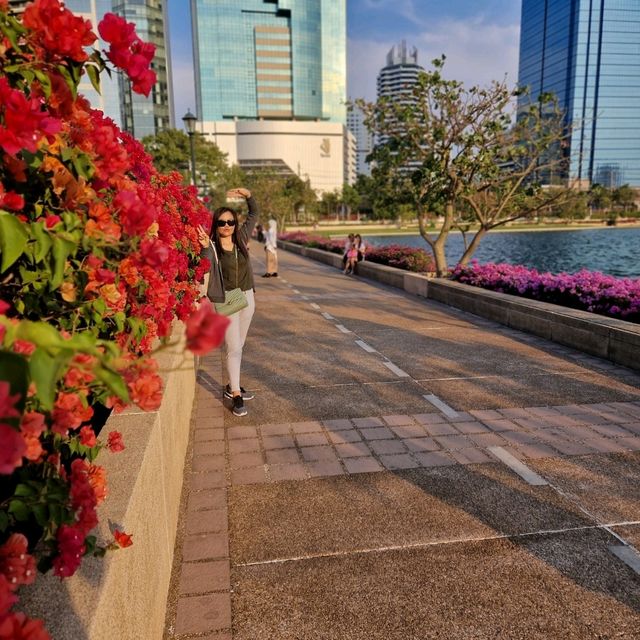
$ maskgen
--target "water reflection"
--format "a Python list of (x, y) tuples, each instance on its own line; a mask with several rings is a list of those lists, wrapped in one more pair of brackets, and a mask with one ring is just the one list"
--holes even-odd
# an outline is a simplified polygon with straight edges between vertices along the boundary
[[(640, 277), (640, 228), (603, 228), (565, 231), (503, 232), (489, 233), (482, 241), (474, 256), (480, 262), (506, 262), (552, 272), (576, 272), (583, 268), (622, 277)], [(394, 244), (426, 248), (426, 243), (421, 237), (417, 236), (373, 236), (365, 239), (373, 245)], [(464, 251), (461, 233), (450, 234), (447, 244), (447, 254), (451, 265), (455, 264)]]

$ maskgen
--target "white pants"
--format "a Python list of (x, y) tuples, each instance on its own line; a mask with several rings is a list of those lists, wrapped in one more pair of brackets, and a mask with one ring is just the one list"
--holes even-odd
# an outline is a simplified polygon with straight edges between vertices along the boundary
[(238, 312), (229, 316), (230, 322), (225, 335), (226, 359), (230, 387), (232, 391), (240, 391), (240, 373), (243, 348), (255, 309), (255, 302), (253, 290), (243, 291), (248, 301), (248, 306)]

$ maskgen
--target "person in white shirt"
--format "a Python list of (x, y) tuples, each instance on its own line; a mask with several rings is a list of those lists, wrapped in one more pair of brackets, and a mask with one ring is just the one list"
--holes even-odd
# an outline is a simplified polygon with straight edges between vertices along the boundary
[(265, 233), (265, 245), (266, 267), (266, 272), (262, 277), (278, 277), (277, 242), (277, 223), (275, 219), (271, 218), (268, 223), (268, 228)]

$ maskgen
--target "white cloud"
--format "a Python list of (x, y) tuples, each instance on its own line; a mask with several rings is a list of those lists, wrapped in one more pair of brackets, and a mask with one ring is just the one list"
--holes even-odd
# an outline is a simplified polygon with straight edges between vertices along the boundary
[[(510, 85), (517, 82), (519, 46), (519, 25), (499, 25), (490, 23), (480, 18), (466, 20), (442, 20), (430, 25), (419, 33), (406, 38), (409, 44), (418, 47), (420, 65), (428, 68), (432, 59), (444, 53), (447, 57), (444, 75), (449, 78), (460, 80), (469, 86), (476, 84), (485, 85), (492, 80), (502, 80), (506, 74)], [(348, 92), (351, 97), (363, 97), (374, 100), (377, 73), (384, 64), (387, 52), (397, 42), (391, 41), (376, 41), (369, 39), (350, 39), (348, 44), (349, 74)], [(366, 0), (376, 5), (375, 0)]]

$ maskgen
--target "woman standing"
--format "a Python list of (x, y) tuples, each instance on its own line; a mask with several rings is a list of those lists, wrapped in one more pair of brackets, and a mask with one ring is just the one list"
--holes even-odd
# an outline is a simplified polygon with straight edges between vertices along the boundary
[(259, 214), (258, 208), (250, 192), (242, 187), (227, 191), (227, 200), (245, 198), (249, 212), (245, 222), (239, 226), (237, 211), (227, 206), (221, 207), (214, 212), (210, 237), (201, 226), (198, 230), (200, 243), (203, 247), (203, 256), (211, 260), (211, 268), (207, 296), (213, 303), (225, 302), (225, 292), (238, 288), (242, 289), (248, 303), (246, 307), (229, 316), (230, 322), (225, 335), (226, 359), (229, 381), (223, 394), (233, 402), (232, 410), (234, 415), (241, 417), (248, 414), (243, 401), (253, 399), (253, 395), (240, 386), (240, 373), (243, 348), (255, 308), (253, 275), (248, 250), (248, 243)]
[(263, 277), (278, 277), (277, 236), (277, 221), (272, 217), (268, 222), (268, 228), (265, 234), (265, 245), (266, 267), (266, 272)]

